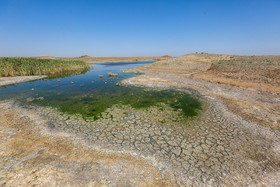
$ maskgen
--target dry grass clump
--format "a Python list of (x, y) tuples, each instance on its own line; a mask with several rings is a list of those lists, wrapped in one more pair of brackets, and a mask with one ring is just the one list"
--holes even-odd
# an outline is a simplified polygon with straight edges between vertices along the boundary
[(108, 77), (118, 77), (118, 76), (117, 72), (116, 74), (109, 72), (108, 75)]
[(15, 76), (39, 75), (44, 75), (57, 73), (65, 71), (71, 71), (85, 69), (89, 69), (89, 64), (83, 61), (79, 60), (72, 60), (72, 61), (57, 59), (48, 59), (26, 58), (15, 57), (11, 58), (7, 57), (4, 57), (0, 58), (0, 77)]

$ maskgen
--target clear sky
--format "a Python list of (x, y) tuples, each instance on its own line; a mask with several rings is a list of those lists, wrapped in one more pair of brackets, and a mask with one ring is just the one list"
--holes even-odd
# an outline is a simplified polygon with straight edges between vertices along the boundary
[(194, 52), (202, 52), (228, 54), (253, 55), (274, 54), (280, 55), (280, 0), (0, 0), (0, 56), (41, 56), (45, 55), (56, 56), (80, 56), (86, 54), (92, 56), (157, 56), (166, 55), (179, 56)]

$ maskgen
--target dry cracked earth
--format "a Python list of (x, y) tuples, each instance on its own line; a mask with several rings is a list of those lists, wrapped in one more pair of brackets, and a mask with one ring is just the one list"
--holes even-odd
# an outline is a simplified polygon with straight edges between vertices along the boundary
[[(253, 90), (192, 79), (191, 77), (169, 73), (157, 72), (145, 72), (145, 74), (125, 80), (122, 84), (127, 85), (133, 85), (165, 89), (170, 87), (190, 92), (202, 101), (204, 107), (199, 116), (187, 120), (181, 119), (178, 111), (174, 111), (167, 106), (157, 106), (144, 110), (137, 110), (127, 106), (114, 106), (102, 114), (103, 118), (96, 121), (85, 121), (79, 116), (69, 116), (50, 108), (45, 108), (28, 105), (15, 100), (3, 101), (0, 104), (1, 143), (0, 180), (2, 186), (28, 186), (32, 185), (45, 186), (184, 186), (280, 186), (280, 137), (278, 125), (279, 115), (277, 108), (280, 102), (279, 95)], [(243, 108), (232, 109), (227, 101), (233, 101), (234, 99), (239, 100), (264, 103), (269, 102), (274, 104), (263, 107), (262, 113), (252, 114), (252, 110), (247, 110)]]

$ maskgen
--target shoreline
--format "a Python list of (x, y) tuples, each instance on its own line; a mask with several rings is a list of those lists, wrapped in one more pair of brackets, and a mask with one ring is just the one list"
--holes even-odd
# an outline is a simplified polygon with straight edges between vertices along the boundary
[(0, 77), (0, 86), (6, 86), (14, 84), (18, 84), (19, 83), (32, 81), (45, 78), (48, 76), (45, 75), (41, 75), (39, 76), (22, 76), (6, 77)]
[(232, 111), (238, 115), (253, 122), (258, 123), (269, 128), (280, 129), (280, 95), (276, 93), (272, 92), (257, 90), (259, 89), (249, 88), (228, 84), (224, 84), (208, 81), (202, 79), (198, 79), (193, 77), (194, 72), (186, 74), (179, 74), (172, 72), (149, 71), (142, 67), (137, 68), (127, 69), (126, 68), (125, 72), (130, 72), (138, 74), (137, 76), (127, 79), (122, 82), (123, 85), (133, 85), (143, 87), (147, 86), (151, 87), (155, 86), (164, 88), (171, 87), (175, 89), (181, 88), (188, 89), (193, 94), (199, 92), (203, 95), (208, 95), (209, 97), (216, 96), (222, 100), (226, 105)]

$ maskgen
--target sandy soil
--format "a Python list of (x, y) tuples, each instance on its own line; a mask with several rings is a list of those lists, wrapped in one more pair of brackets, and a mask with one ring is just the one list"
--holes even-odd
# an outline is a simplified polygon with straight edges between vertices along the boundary
[(217, 61), (212, 61), (211, 67), (205, 71), (198, 73), (194, 74), (193, 77), (196, 78), (212, 82), (215, 82), (225, 84), (229, 84), (235, 86), (239, 86), (249, 88), (253, 88), (258, 90), (280, 94), (280, 56), (231, 56), (230, 59)]
[(178, 74), (195, 73), (208, 70), (211, 66), (213, 61), (217, 61), (225, 59), (230, 59), (231, 55), (222, 55), (202, 54), (189, 54), (180, 57), (163, 60), (144, 66), (138, 68), (138, 69), (143, 70), (159, 72), (178, 73)]
[(35, 80), (44, 78), (47, 77), (43, 75), (41, 76), (24, 76), (8, 77), (0, 77), (0, 86), (4, 86), (8, 85), (15, 84), (19, 83), (24, 82)]

